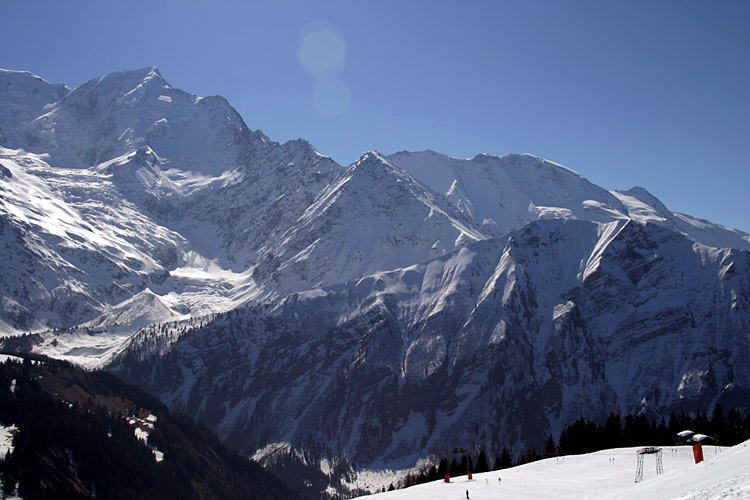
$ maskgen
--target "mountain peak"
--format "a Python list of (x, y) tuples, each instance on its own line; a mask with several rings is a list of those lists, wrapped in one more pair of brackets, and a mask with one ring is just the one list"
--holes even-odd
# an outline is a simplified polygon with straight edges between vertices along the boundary
[(289, 148), (300, 151), (319, 154), (315, 148), (310, 142), (305, 139), (301, 138), (290, 140), (284, 143), (283, 146)]
[[(173, 87), (164, 79), (156, 65), (132, 70), (121, 70), (90, 80), (71, 91), (61, 92), (56, 89), (46, 89), (43, 101), (33, 95), (31, 85), (24, 85), (28, 111), (19, 113), (10, 106), (1, 105), (7, 100), (12, 104), (20, 101), (12, 87), (0, 89), (0, 140), (6, 146), (49, 154), (53, 165), (74, 168), (84, 168), (112, 160), (146, 145), (171, 164), (171, 168), (215, 176), (249, 162), (253, 152), (270, 142), (262, 133), (250, 131), (240, 116), (223, 96), (201, 98)], [(8, 113), (8, 120), (1, 119)]]
[(37, 80), (42, 83), (52, 85), (48, 81), (41, 77), (28, 71), (22, 70), (13, 70), (0, 68), (0, 80), (3, 80), (11, 78), (20, 79), (30, 79)]
[(163, 78), (157, 66), (149, 66), (130, 70), (124, 69), (104, 75), (97, 80), (116, 77), (125, 77), (129, 79), (134, 79), (145, 80), (153, 78), (158, 78), (163, 79)]
[(644, 214), (650, 212), (659, 219), (660, 218), (665, 220), (672, 218), (672, 213), (657, 197), (650, 193), (647, 189), (640, 186), (635, 186), (628, 190), (615, 192), (615, 194), (625, 195), (627, 197), (631, 197), (646, 205), (646, 209), (635, 206), (629, 207), (630, 215), (637, 218), (637, 214)]
[(661, 202), (651, 193), (645, 188), (640, 186), (635, 186), (627, 190), (622, 192), (635, 196), (643, 201), (654, 202), (661, 204)]
[(436, 151), (431, 149), (427, 149), (420, 151), (414, 151), (402, 150), (392, 154), (388, 157), (416, 156), (429, 156), (434, 157), (447, 158), (451, 156)]
[(40, 115), (48, 111), (50, 107), (70, 93), (71, 89), (66, 85), (50, 83), (44, 79), (28, 71), (21, 71), (0, 69), (0, 144), (14, 149), (25, 146), (24, 142), (26, 135), (23, 127)]
[(362, 155), (359, 159), (355, 161), (354, 165), (357, 165), (373, 163), (382, 163), (388, 165), (392, 167), (393, 165), (387, 158), (378, 151), (373, 149)]
[(490, 158), (498, 158), (500, 161), (517, 164), (525, 166), (540, 166), (554, 169), (585, 179), (580, 173), (570, 168), (558, 163), (530, 153), (510, 153), (500, 156), (495, 156), (486, 154), (477, 156), (482, 156)]
[[(424, 189), (429, 191), (428, 185), (419, 180), (411, 173), (403, 168), (399, 165), (392, 162), (385, 156), (376, 150), (371, 150), (363, 155), (348, 168), (350, 179), (361, 179), (357, 182), (372, 182), (389, 184), (393, 182), (400, 183), (404, 183), (412, 186), (416, 184), (420, 185), (420, 190)], [(370, 179), (366, 181), (363, 179)]]
[[(71, 95), (79, 93), (87, 93), (92, 91), (109, 94), (114, 93), (121, 96), (129, 96), (138, 91), (148, 89), (152, 90), (167, 89), (172, 89), (171, 85), (164, 80), (156, 66), (151, 66), (133, 70), (120, 70), (89, 81), (74, 90)], [(139, 92), (142, 94), (147, 92)]]

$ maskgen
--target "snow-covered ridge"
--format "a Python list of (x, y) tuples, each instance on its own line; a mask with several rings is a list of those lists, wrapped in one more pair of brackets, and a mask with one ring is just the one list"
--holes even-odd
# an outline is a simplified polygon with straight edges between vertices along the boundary
[[(16, 133), (10, 134), (3, 145), (35, 152), (49, 153), (52, 165), (74, 168), (86, 168), (129, 153), (143, 146), (150, 146), (175, 169), (217, 175), (232, 167), (250, 149), (262, 148), (267, 138), (249, 131), (240, 116), (221, 96), (201, 98), (174, 88), (163, 79), (156, 68), (150, 67), (138, 70), (117, 72), (94, 79), (63, 95), (55, 103), (48, 96), (39, 116), (20, 116), (8, 117), (8, 123)], [(28, 76), (27, 88), (37, 80), (32, 76)], [(22, 95), (39, 93), (31, 90)]]
[(695, 241), (711, 246), (750, 249), (750, 234), (670, 211), (654, 196), (642, 188), (636, 187), (626, 191), (608, 191), (593, 184), (578, 173), (562, 165), (528, 154), (511, 154), (500, 157), (484, 154), (465, 160), (454, 158), (428, 150), (423, 152), (399, 152), (389, 156), (389, 160), (408, 171), (418, 179), (446, 196), (469, 217), (497, 235), (516, 229), (533, 220), (540, 218), (555, 218), (591, 220), (602, 222), (631, 219), (641, 222), (663, 225), (680, 232)]
[(611, 191), (627, 208), (627, 215), (634, 220), (644, 223), (652, 223), (665, 226), (677, 231), (702, 244), (715, 247), (749, 249), (750, 234), (737, 230), (725, 227), (719, 224), (687, 215), (669, 211), (659, 200), (645, 189), (640, 187), (635, 187), (625, 191)]

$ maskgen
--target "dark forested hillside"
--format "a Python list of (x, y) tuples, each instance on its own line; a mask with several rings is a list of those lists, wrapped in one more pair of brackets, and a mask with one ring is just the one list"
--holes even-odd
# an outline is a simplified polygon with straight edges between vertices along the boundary
[(150, 499), (205, 499), (209, 498), (244, 499), (299, 498), (281, 480), (263, 470), (260, 466), (239, 456), (227, 448), (206, 428), (181, 415), (173, 414), (153, 397), (106, 372), (85, 372), (61, 361), (12, 358), (0, 366), (0, 424), (7, 428), (13, 426), (13, 450), (0, 460), (0, 476), (5, 494), (16, 492), (25, 499)]

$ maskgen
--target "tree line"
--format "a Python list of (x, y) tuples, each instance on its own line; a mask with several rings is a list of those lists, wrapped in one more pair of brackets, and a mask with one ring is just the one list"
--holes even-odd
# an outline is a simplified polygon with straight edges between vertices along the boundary
[(725, 410), (721, 405), (717, 403), (710, 419), (705, 412), (699, 411), (694, 414), (680, 413), (672, 413), (669, 419), (649, 420), (645, 416), (628, 414), (623, 419), (619, 415), (611, 414), (604, 423), (600, 424), (581, 418), (565, 428), (562, 432), (554, 452), (559, 455), (582, 454), (612, 448), (638, 446), (671, 446), (677, 443), (679, 431), (689, 430), (709, 436), (720, 446), (733, 446), (750, 438), (750, 412), (743, 416), (738, 409)]

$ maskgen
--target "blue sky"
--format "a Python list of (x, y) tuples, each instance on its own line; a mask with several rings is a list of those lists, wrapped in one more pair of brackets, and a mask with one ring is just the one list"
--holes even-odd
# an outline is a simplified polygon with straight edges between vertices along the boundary
[(388, 154), (401, 150), (434, 150), (464, 159), (479, 154), (532, 153), (566, 165), (607, 189), (626, 189), (640, 184), (662, 200), (669, 208), (750, 232), (750, 2), (742, 0), (560, 1), (510, 0), (480, 1), (228, 1), (30, 1), (0, 0), (0, 67), (31, 71), (50, 81), (75, 86), (112, 71), (156, 65), (172, 85), (198, 95), (224, 95), (251, 127), (280, 142), (301, 137), (345, 165), (372, 148)]

